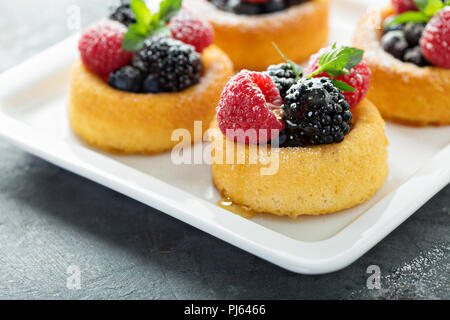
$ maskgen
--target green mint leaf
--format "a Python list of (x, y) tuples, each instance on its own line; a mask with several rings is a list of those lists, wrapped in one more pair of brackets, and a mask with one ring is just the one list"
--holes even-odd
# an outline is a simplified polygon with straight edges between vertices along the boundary
[(329, 75), (333, 77), (338, 77), (344, 74), (348, 74), (350, 70), (356, 66), (361, 60), (363, 56), (364, 51), (360, 49), (349, 47), (344, 46), (337, 49), (335, 43), (330, 50), (326, 52), (320, 57), (319, 62), (318, 69), (308, 76), (308, 78), (312, 78), (322, 72), (325, 72)]
[(440, 0), (429, 0), (427, 5), (424, 10), (424, 14), (430, 17), (434, 16), (436, 13), (444, 7), (444, 3)]
[(445, 6), (450, 6), (450, 0), (449, 0), (445, 2), (444, 5)]
[(182, 6), (182, 0), (165, 0), (160, 3), (160, 8), (158, 14), (160, 22), (161, 21), (164, 23), (168, 23), (171, 19), (172, 17), (176, 15), (181, 8)]
[(140, 26), (149, 28), (148, 27), (150, 23), (152, 16), (151, 12), (143, 0), (132, 0), (130, 5), (132, 10), (136, 17), (137, 24), (142, 25)]
[(170, 34), (170, 29), (166, 26), (168, 25), (161, 25), (161, 26), (150, 31), (149, 36), (150, 37), (157, 35), (165, 35), (169, 36), (171, 33)]
[(416, 12), (410, 11), (399, 15), (391, 21), (390, 22), (386, 24), (386, 27), (397, 24), (403, 24), (409, 22), (428, 22), (430, 19), (430, 17), (426, 15), (422, 12)]
[(124, 50), (131, 51), (137, 51), (141, 49), (143, 47), (144, 43), (147, 38), (147, 34), (142, 34), (139, 30), (140, 28), (138, 24), (134, 24), (129, 27), (129, 28), (124, 37), (122, 41), (122, 47)]
[(428, 4), (429, 0), (413, 0), (413, 1), (421, 12), (423, 12)]
[(274, 47), (282, 57), (290, 66), (294, 72), (296, 76), (296, 81), (298, 81), (302, 75), (303, 71), (303, 69), (297, 64), (291, 60), (286, 57), (279, 48), (273, 41), (272, 44)]
[(441, 0), (414, 0), (414, 2), (420, 11), (421, 12), (425, 14), (426, 16), (430, 17), (434, 16), (437, 12), (445, 6)]
[(160, 3), (160, 8), (159, 12), (152, 14), (143, 0), (132, 0), (130, 5), (132, 10), (136, 17), (136, 23), (129, 26), (128, 30), (123, 39), (122, 44), (122, 49), (129, 51), (139, 51), (144, 45), (145, 40), (154, 35), (166, 34), (170, 34), (167, 24), (174, 15), (176, 15), (181, 8), (182, 4), (182, 0), (165, 0)]
[(346, 70), (350, 70), (354, 68), (362, 59), (364, 54), (364, 51), (360, 49), (356, 48), (350, 48), (350, 52), (349, 57), (347, 64), (345, 68)]
[(343, 82), (335, 79), (331, 79), (336, 88), (337, 88), (342, 92), (350, 92), (348, 91), (354, 92), (355, 90), (356, 89), (346, 83)]

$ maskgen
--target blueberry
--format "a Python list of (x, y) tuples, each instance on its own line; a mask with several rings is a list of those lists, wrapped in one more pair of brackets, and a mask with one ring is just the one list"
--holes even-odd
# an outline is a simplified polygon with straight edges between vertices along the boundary
[(404, 27), (404, 29), (405, 37), (411, 47), (419, 45), (419, 41), (425, 28), (425, 24), (424, 23), (420, 23), (408, 22)]
[(153, 74), (149, 74), (145, 79), (143, 83), (143, 92), (148, 93), (158, 93), (162, 91), (159, 85), (159, 83), (157, 75)]
[(134, 67), (130, 66), (126, 66), (117, 70), (110, 74), (109, 79), (109, 85), (116, 89), (123, 91), (132, 92), (140, 92), (142, 85), (143, 76), (140, 70)]
[(415, 64), (420, 67), (429, 65), (430, 64), (423, 55), (421, 47), (419, 45), (415, 47), (407, 50), (405, 54), (403, 59), (405, 62), (409, 62)]
[(382, 37), (381, 42), (383, 49), (398, 59), (402, 59), (409, 45), (406, 39), (403, 31), (396, 30), (398, 31), (391, 31), (387, 33)]
[(270, 13), (278, 11), (280, 11), (286, 8), (286, 4), (284, 0), (270, 0), (266, 3), (262, 4), (264, 12), (266, 13)]
[(228, 11), (238, 14), (251, 15), (255, 15), (260, 14), (263, 12), (263, 8), (261, 4), (255, 3), (251, 3), (245, 2), (241, 0), (230, 0), (227, 7)]

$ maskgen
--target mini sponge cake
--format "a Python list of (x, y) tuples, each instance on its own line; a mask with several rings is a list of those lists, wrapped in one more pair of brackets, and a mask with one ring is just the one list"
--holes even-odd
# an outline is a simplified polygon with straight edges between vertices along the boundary
[(275, 51), (271, 42), (276, 42), (285, 55), (297, 62), (303, 61), (326, 44), (329, 30), (328, 21), (329, 0), (313, 0), (273, 13), (257, 15), (241, 15), (223, 11), (217, 8), (207, 0), (185, 0), (184, 5), (206, 19), (213, 27), (215, 31), (215, 44), (222, 48), (230, 57), (236, 69), (265, 70), (269, 65), (284, 62), (281, 56)]
[(80, 60), (74, 64), (71, 74), (70, 84), (69, 117), (70, 123), (74, 131), (89, 144), (116, 153), (137, 153), (152, 154), (169, 150), (179, 142), (171, 140), (172, 132), (176, 129), (183, 128), (189, 130), (194, 140), (194, 121), (203, 121), (203, 130), (206, 130), (213, 117), (222, 89), (232, 75), (233, 69), (232, 64), (226, 54), (215, 46), (211, 46), (202, 53), (202, 59), (204, 66), (204, 72), (199, 83), (181, 92), (150, 94), (137, 94), (115, 90), (111, 87), (100, 77), (89, 71)]
[[(234, 203), (244, 206), (256, 212), (267, 213), (284, 216), (296, 217), (302, 215), (317, 215), (335, 212), (352, 207), (363, 202), (371, 197), (383, 184), (388, 174), (387, 153), (387, 139), (384, 132), (384, 122), (376, 108), (369, 100), (365, 99), (356, 107), (352, 111), (354, 115), (354, 121), (352, 130), (341, 143), (308, 147), (284, 148), (279, 148), (279, 169), (274, 175), (261, 175), (261, 168), (272, 152), (269, 146), (266, 159), (259, 158), (258, 164), (249, 164), (249, 145), (242, 148), (237, 148), (238, 157), (246, 158), (246, 164), (218, 164), (217, 159), (213, 157), (212, 174), (214, 183), (222, 195)], [(218, 139), (211, 139), (213, 150), (219, 142), (226, 148), (235, 147), (233, 142), (221, 135)]]
[(365, 50), (365, 59), (372, 72), (372, 77), (368, 97), (377, 107), (385, 119), (404, 124), (419, 126), (430, 125), (443, 125), (450, 124), (450, 106), (449, 101), (450, 83), (450, 69), (446, 69), (432, 66), (420, 67), (410, 63), (402, 62), (383, 50), (381, 44), (382, 30), (381, 23), (387, 17), (396, 13), (390, 5), (370, 12), (362, 18), (357, 28), (353, 43), (355, 47)]

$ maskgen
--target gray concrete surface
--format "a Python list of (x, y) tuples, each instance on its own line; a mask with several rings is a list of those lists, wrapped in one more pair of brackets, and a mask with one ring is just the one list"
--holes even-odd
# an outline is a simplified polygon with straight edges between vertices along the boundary
[[(25, 153), (0, 139), (0, 299), (79, 299), (303, 299), (349, 298), (358, 299), (401, 299), (408, 298), (431, 299), (450, 298), (450, 232), (450, 185), (444, 189), (408, 220), (367, 254), (345, 270), (324, 276), (305, 276), (293, 274), (244, 252), (153, 209)], [(11, 67), (71, 34), (66, 27), (66, 9), (71, 3), (81, 5), (84, 26), (104, 15), (107, 1), (44, 0), (38, 1), (0, 1), (0, 72)], [(381, 290), (369, 290), (366, 286), (367, 275), (366, 270), (369, 265), (379, 265), (382, 275)], [(81, 271), (81, 290), (67, 290), (67, 268), (71, 265), (78, 265)]]

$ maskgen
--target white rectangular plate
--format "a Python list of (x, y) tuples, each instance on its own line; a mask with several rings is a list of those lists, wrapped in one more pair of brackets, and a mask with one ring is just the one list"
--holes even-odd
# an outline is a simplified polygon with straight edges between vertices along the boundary
[[(352, 209), (326, 216), (299, 218), (295, 220), (267, 215), (261, 215), (248, 220), (219, 208), (216, 204), (220, 198), (211, 181), (210, 168), (206, 165), (173, 165), (168, 153), (151, 157), (141, 156), (112, 156), (91, 148), (75, 137), (69, 128), (66, 116), (69, 65), (77, 58), (76, 43), (78, 36), (74, 36), (0, 76), (0, 134), (14, 144), (35, 155), (142, 202), (286, 269), (299, 273), (316, 274), (331, 272), (345, 267), (365, 253), (393, 230), (450, 181), (450, 127), (432, 128), (413, 128), (387, 124), (387, 134), (390, 141), (389, 152), (390, 174), (384, 186), (367, 202)], [(356, 19), (365, 11), (365, 7), (348, 1), (343, 7), (335, 4), (332, 19), (332, 39), (344, 43), (349, 43)]]

